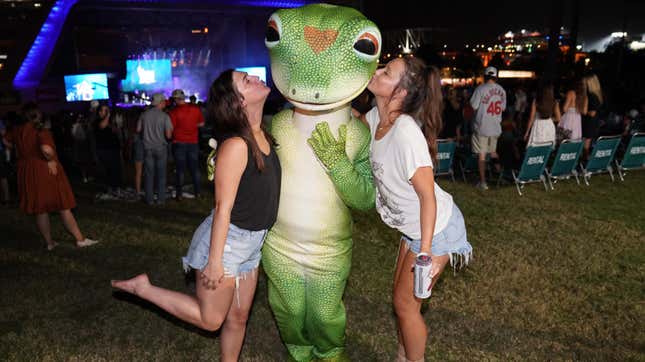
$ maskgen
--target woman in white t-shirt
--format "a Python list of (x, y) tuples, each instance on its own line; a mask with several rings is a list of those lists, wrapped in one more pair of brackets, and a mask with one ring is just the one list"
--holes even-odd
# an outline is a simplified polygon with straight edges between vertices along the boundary
[(426, 253), (432, 257), (433, 286), (449, 260), (454, 267), (457, 258), (467, 265), (473, 249), (467, 240), (463, 216), (450, 195), (444, 191), (434, 182), (433, 161), (437, 153), (436, 139), (441, 127), (442, 100), (439, 74), (436, 68), (429, 68), (418, 58), (407, 57), (394, 59), (383, 68), (378, 70), (367, 87), (375, 96), (377, 106), (362, 117), (369, 127), (372, 135), (370, 154), (376, 188), (376, 207), (383, 221), (389, 226), (403, 232), (394, 278), (393, 302), (398, 321), (399, 361), (423, 361), (427, 337), (427, 328), (420, 312), (422, 301), (413, 295), (413, 267), (417, 254)]

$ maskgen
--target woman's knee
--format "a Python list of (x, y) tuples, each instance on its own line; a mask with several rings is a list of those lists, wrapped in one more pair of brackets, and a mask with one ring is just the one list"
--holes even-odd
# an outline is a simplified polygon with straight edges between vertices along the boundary
[(417, 313), (420, 309), (420, 304), (414, 296), (412, 290), (405, 292), (400, 291), (394, 293), (393, 298), (393, 304), (395, 312), (397, 316), (402, 316), (411, 313)]
[(205, 317), (203, 318), (201, 328), (207, 331), (209, 331), (213, 332), (219, 330), (224, 322), (224, 318), (221, 316), (208, 316), (210, 317)]
[(235, 326), (239, 327), (246, 326), (248, 319), (250, 310), (247, 308), (240, 308), (236, 307), (231, 308), (231, 309), (226, 317), (225, 323), (228, 325)]

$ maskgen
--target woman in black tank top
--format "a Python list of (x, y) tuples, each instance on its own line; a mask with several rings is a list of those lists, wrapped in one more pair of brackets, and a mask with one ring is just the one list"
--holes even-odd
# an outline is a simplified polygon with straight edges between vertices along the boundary
[(185, 270), (195, 269), (197, 273), (197, 296), (191, 296), (153, 286), (145, 273), (128, 280), (112, 281), (112, 286), (136, 295), (157, 305), (175, 316), (200, 328), (213, 331), (222, 327), (221, 338), (226, 341), (221, 348), (221, 359), (238, 359), (244, 337), (246, 322), (257, 284), (257, 268), (260, 260), (260, 250), (268, 229), (276, 221), (281, 181), (281, 166), (274, 148), (276, 144), (262, 124), (263, 107), (270, 90), (265, 84), (256, 77), (243, 72), (226, 70), (212, 84), (209, 95), (209, 116), (213, 119), (219, 146), (215, 170), (215, 205), (211, 216), (207, 217), (195, 232), (188, 252), (183, 261)]

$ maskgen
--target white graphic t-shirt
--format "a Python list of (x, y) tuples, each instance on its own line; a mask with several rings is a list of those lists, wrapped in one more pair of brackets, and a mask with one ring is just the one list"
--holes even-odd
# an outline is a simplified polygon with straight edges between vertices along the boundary
[(499, 85), (495, 83), (484, 83), (476, 88), (470, 100), (470, 104), (476, 112), (473, 128), (475, 134), (482, 136), (499, 136), (501, 133), (502, 112), (506, 109), (506, 94), (503, 88)]
[[(370, 148), (370, 157), (376, 190), (376, 208), (382, 219), (387, 225), (400, 231), (407, 236), (416, 240), (421, 239), (420, 210), (420, 201), (410, 180), (418, 168), (422, 167), (433, 166), (425, 137), (414, 119), (407, 115), (399, 116), (392, 127), (382, 139), (376, 141), (374, 137), (379, 123), (378, 109), (375, 107), (366, 114), (372, 137)], [(434, 187), (437, 208), (434, 235), (445, 228), (452, 214), (453, 204), (452, 196), (441, 189), (435, 182)]]

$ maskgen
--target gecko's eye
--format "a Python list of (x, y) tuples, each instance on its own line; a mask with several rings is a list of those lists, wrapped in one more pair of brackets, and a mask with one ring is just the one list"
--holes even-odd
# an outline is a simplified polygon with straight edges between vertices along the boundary
[(369, 29), (364, 29), (360, 34), (355, 41), (353, 46), (354, 50), (359, 57), (367, 61), (371, 61), (377, 58), (380, 53), (380, 46), (381, 40), (380, 33), (375, 29), (371, 28)]
[(276, 46), (279, 42), (281, 37), (282, 29), (282, 25), (279, 16), (275, 13), (270, 16), (268, 21), (265, 36), (265, 45), (270, 49)]

